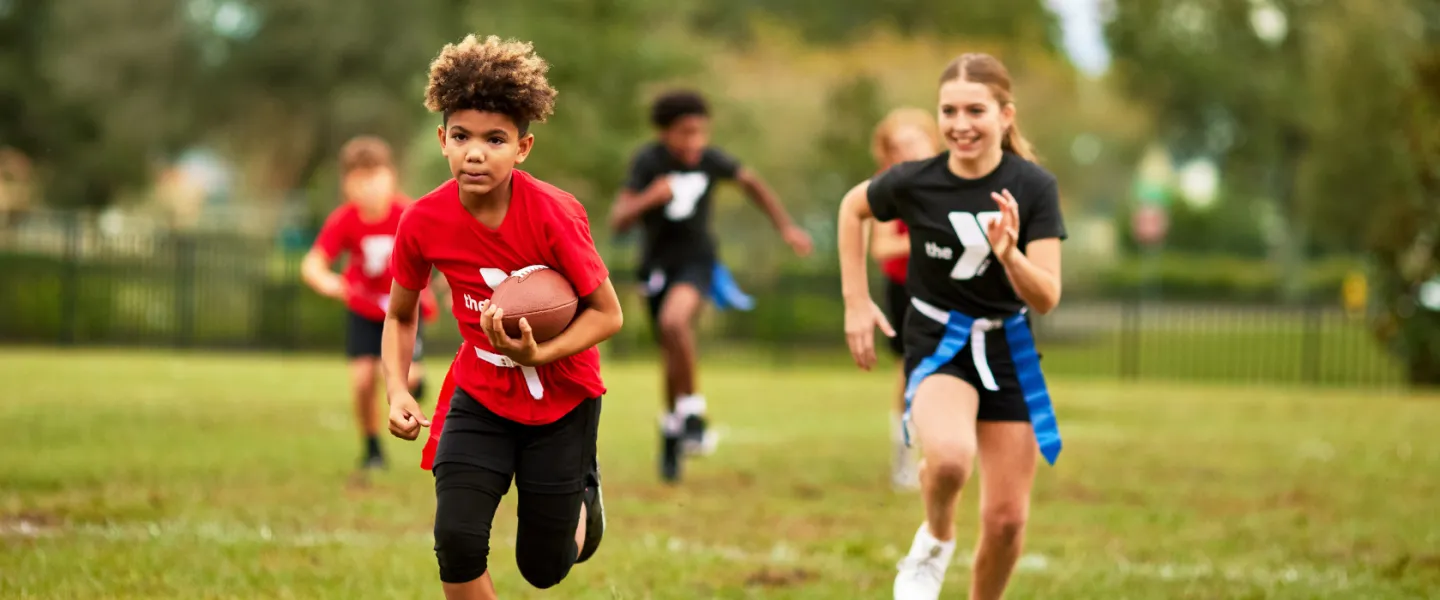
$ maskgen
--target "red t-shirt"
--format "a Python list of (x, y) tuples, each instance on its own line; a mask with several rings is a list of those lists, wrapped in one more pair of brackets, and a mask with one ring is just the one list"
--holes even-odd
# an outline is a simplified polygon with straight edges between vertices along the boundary
[[(523, 369), (496, 365), (481, 358), (480, 352), (495, 354), (479, 324), (480, 304), (491, 297), (492, 288), (513, 272), (532, 265), (546, 265), (566, 277), (581, 298), (594, 292), (610, 275), (592, 240), (584, 207), (571, 195), (520, 170), (514, 170), (511, 203), (499, 228), (492, 230), (475, 219), (460, 202), (457, 183), (452, 179), (414, 203), (401, 218), (392, 258), (396, 282), (409, 289), (423, 290), (433, 265), (445, 276), (451, 288), (454, 315), (464, 340), (450, 371), (455, 383), (496, 415), (526, 425), (548, 424), (564, 416), (584, 400), (605, 394), (598, 349), (594, 347), (534, 369), (543, 390), (536, 399)], [(442, 397), (432, 427), (432, 442), (437, 437), (450, 398)]]
[[(347, 202), (332, 212), (324, 224), (314, 244), (331, 263), (343, 252), (349, 253), (349, 262), (342, 275), (348, 287), (347, 308), (371, 321), (382, 321), (387, 314), (392, 280), (391, 257), (396, 231), (406, 206), (404, 199), (396, 198), (385, 216), (377, 221), (366, 221), (355, 204)], [(421, 317), (428, 321), (438, 317), (438, 304), (433, 293), (427, 290), (421, 299)]]
[[(881, 266), (882, 272), (890, 279), (896, 283), (904, 285), (906, 281), (908, 262), (908, 256), (902, 255), (882, 261)], [(893, 224), (897, 229), (897, 233), (903, 235), (908, 232), (908, 228), (903, 222), (896, 220)], [(880, 226), (892, 226), (892, 223), (880, 223)]]

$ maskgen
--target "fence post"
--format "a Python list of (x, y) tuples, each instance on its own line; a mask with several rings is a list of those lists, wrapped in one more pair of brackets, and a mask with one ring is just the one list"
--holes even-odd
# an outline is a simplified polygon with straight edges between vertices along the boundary
[(61, 325), (59, 333), (59, 342), (63, 345), (74, 344), (77, 340), (77, 313), (79, 289), (79, 269), (81, 234), (79, 211), (65, 211), (64, 216), (64, 266), (61, 285)]
[(173, 307), (176, 318), (174, 345), (181, 348), (189, 347), (193, 342), (194, 336), (195, 280), (195, 239), (187, 233), (176, 232), (172, 237), (172, 246), (174, 266)]
[(1129, 296), (1121, 302), (1122, 318), (1122, 326), (1120, 347), (1121, 355), (1121, 378), (1127, 380), (1134, 380), (1138, 378), (1139, 372), (1139, 355), (1141, 311), (1143, 307), (1139, 294), (1137, 294)]
[(301, 291), (300, 286), (299, 270), (293, 263), (296, 259), (293, 252), (284, 251), (283, 259), (285, 276), (283, 306), (287, 316), (288, 325), (283, 344), (285, 350), (296, 350), (299, 344), (299, 329), (301, 321), (300, 296)]
[(1307, 307), (1305, 312), (1302, 355), (1303, 362), (1301, 369), (1302, 381), (1311, 384), (1319, 383), (1323, 340), (1323, 316), (1320, 303), (1315, 301), (1307, 302)]
[(781, 276), (777, 280), (778, 288), (776, 296), (782, 309), (779, 321), (781, 326), (772, 331), (772, 335), (777, 333), (779, 338), (775, 340), (772, 347), (776, 355), (773, 365), (783, 369), (793, 366), (794, 359), (793, 355), (796, 344), (794, 338), (798, 332), (793, 326), (795, 322), (795, 291), (801, 287), (793, 285), (791, 278), (785, 275), (782, 270)]

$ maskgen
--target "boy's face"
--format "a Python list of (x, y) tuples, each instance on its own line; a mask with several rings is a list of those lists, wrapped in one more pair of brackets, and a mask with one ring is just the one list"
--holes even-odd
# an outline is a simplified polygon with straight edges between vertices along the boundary
[(694, 167), (699, 164), (704, 150), (709, 145), (710, 123), (707, 115), (686, 115), (676, 120), (667, 128), (660, 132), (660, 139), (671, 155), (688, 167)]
[(533, 134), (520, 135), (516, 123), (504, 114), (469, 109), (456, 112), (450, 115), (447, 122), (438, 129), (442, 150), (462, 193), (474, 195), (487, 194), (508, 180), (515, 165), (523, 163), (533, 145)]

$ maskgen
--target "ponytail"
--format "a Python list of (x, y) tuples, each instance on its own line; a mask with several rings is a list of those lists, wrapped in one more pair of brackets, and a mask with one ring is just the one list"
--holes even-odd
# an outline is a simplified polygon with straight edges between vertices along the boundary
[(1038, 158), (1035, 153), (1032, 145), (1024, 136), (1021, 132), (1017, 121), (1012, 121), (1011, 125), (1006, 131), (1002, 139), (1001, 146), (1003, 150), (1013, 153), (1031, 162), (1038, 162)]

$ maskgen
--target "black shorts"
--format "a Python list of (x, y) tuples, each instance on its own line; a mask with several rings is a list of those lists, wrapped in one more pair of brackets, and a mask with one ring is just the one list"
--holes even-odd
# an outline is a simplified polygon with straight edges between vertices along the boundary
[(905, 349), (903, 331), (904, 321), (910, 306), (911, 298), (904, 284), (896, 282), (888, 277), (885, 280), (885, 301), (884, 308), (888, 321), (898, 334), (892, 338), (887, 338), (889, 347), (898, 356), (903, 358)]
[(523, 576), (536, 587), (550, 587), (564, 579), (577, 559), (576, 532), (588, 472), (594, 463), (601, 403), (599, 398), (585, 400), (563, 418), (546, 425), (525, 425), (500, 417), (457, 387), (445, 420), (433, 468), (436, 489), (435, 546), (442, 582), (463, 584), (480, 576), (487, 570), (491, 526), (501, 498), (508, 493), (513, 478), (518, 495), (515, 558)]
[[(955, 376), (970, 384), (978, 392), (979, 400), (976, 418), (980, 421), (1030, 421), (1029, 413), (1004, 329), (996, 329), (985, 333), (985, 358), (998, 391), (986, 389), (975, 360), (970, 340), (953, 358), (934, 373)], [(944, 325), (916, 311), (911, 311), (909, 321), (902, 336), (905, 343), (905, 368), (907, 374), (913, 373), (922, 361), (934, 353), (946, 331)]]
[(543, 425), (527, 425), (515, 422), (495, 414), (457, 386), (444, 422), (434, 461), (436, 466), (448, 462), (464, 463), (505, 475), (507, 485), (512, 474), (518, 488), (527, 491), (556, 494), (583, 492), (587, 473), (595, 458), (601, 402), (600, 397), (586, 400), (556, 422)]
[(665, 297), (672, 288), (678, 284), (689, 284), (695, 286), (704, 301), (709, 299), (714, 275), (715, 265), (714, 261), (696, 261), (676, 266), (652, 268), (641, 272), (640, 281), (643, 292), (646, 296), (653, 331), (658, 335), (660, 313)]
[[(371, 320), (347, 309), (345, 353), (347, 358), (373, 357), (378, 358), (381, 354), (381, 348), (384, 322)], [(412, 362), (420, 362), (423, 358), (423, 323), (417, 323), (417, 334), (412, 357)]]

